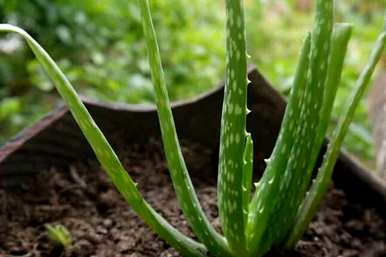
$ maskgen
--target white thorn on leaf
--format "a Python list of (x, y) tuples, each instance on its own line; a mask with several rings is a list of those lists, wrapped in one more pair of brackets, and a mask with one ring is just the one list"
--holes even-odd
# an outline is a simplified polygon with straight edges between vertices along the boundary
[(268, 164), (272, 161), (271, 160), (269, 157), (268, 159), (264, 159), (264, 161), (267, 165)]

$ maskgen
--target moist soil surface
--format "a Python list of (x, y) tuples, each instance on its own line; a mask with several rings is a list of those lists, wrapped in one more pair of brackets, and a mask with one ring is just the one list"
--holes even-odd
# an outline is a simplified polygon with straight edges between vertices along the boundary
[[(95, 161), (86, 161), (73, 164), (65, 170), (50, 169), (24, 182), (20, 188), (10, 190), (0, 189), (0, 256), (16, 256), (31, 257), (48, 256), (83, 257), (87, 256), (104, 257), (114, 256), (119, 257), (161, 257), (180, 256), (148, 228), (132, 211), (110, 183), (108, 178)], [(344, 257), (355, 256), (367, 257), (386, 256), (386, 222), (375, 210), (362, 207), (358, 204), (349, 203), (344, 193), (332, 186), (321, 209), (294, 251), (285, 254), (286, 257), (335, 257), (340, 256)], [(143, 144), (134, 144), (119, 147), (120, 156), (128, 170), (151, 205), (185, 234), (194, 237), (180, 211), (171, 184), (160, 141), (152, 140)], [(216, 202), (216, 167), (215, 154), (209, 150), (195, 144), (184, 142), (183, 150), (195, 186), (204, 209), (215, 227), (219, 229)], [(59, 224), (63, 225), (71, 232), (73, 245), (64, 252), (50, 240), (44, 227), (46, 223), (54, 225)], [(270, 254), (276, 257), (281, 255)]]

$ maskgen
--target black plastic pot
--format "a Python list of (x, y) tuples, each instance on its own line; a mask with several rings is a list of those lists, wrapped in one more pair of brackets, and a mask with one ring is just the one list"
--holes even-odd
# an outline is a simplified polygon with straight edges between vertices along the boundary
[[(0, 187), (5, 188), (16, 187), (25, 178), (52, 167), (66, 167), (71, 163), (78, 160), (83, 160), (94, 157), (88, 144), (83, 137), (65, 105), (61, 106), (31, 127), (26, 129), (15, 138), (0, 148)], [(252, 82), (248, 94), (248, 105), (252, 111), (247, 120), (247, 126), (253, 137), (255, 144), (255, 160), (259, 171), (263, 169), (263, 159), (269, 157), (276, 139), (285, 108), (285, 99), (275, 91), (257, 70), (253, 69), (249, 72), (249, 77)], [(102, 104), (84, 98), (86, 106), (107, 137), (114, 135), (118, 131), (125, 137), (124, 142), (137, 142), (153, 136), (159, 136), (159, 129), (156, 109), (152, 106), (147, 106), (112, 104)], [(218, 146), (223, 89), (223, 85), (218, 88), (191, 101), (175, 103), (173, 109), (176, 125), (180, 138), (188, 138), (215, 150)], [(342, 153), (337, 163), (334, 178), (335, 186), (344, 191), (350, 200), (375, 208), (386, 218), (386, 185), (346, 153)], [(111, 137), (111, 141), (117, 140)]]

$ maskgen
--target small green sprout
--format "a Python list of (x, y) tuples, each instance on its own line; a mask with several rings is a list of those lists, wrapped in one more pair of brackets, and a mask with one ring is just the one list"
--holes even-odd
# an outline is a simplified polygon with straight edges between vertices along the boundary
[(45, 228), (46, 228), (49, 239), (51, 240), (58, 245), (59, 245), (65, 249), (71, 246), (72, 242), (72, 238), (70, 233), (67, 228), (62, 225), (55, 225), (45, 224)]
[[(266, 170), (253, 192), (252, 188), (253, 168), (253, 143), (251, 135), (246, 131), (247, 101), (247, 58), (243, 0), (226, 0), (226, 45), (227, 51), (225, 89), (221, 123), (218, 186), (218, 205), (221, 224), (224, 235), (219, 234), (210, 223), (202, 209), (191, 181), (181, 150), (171, 109), (154, 26), (152, 21), (149, 0), (138, 0), (142, 16), (143, 29), (147, 45), (161, 132), (166, 158), (179, 204), (198, 241), (191, 239), (174, 228), (146, 202), (130, 175), (124, 168), (114, 151), (65, 76), (48, 54), (30, 35), (20, 28), (6, 24), (0, 24), (0, 31), (17, 33), (24, 38), (37, 58), (53, 81), (59, 93), (67, 104), (75, 120), (94, 151), (96, 156), (118, 190), (136, 213), (163, 239), (183, 255), (189, 257), (260, 257), (271, 251), (282, 251), (293, 248), (304, 232), (318, 209), (331, 181), (332, 173), (342, 142), (360, 99), (368, 87), (372, 75), (386, 45), (386, 26), (378, 38), (367, 65), (361, 74), (335, 131), (332, 136), (321, 166), (316, 165), (331, 116), (332, 108), (340, 81), (352, 29), (351, 25), (334, 23), (334, 0), (316, 0), (316, 15), (313, 29), (306, 36), (294, 78), (293, 85), (277, 142), (267, 164)], [(64, 245), (71, 243), (68, 231), (61, 227), (46, 226), (50, 237)], [(316, 179), (312, 180), (313, 171), (318, 169)]]

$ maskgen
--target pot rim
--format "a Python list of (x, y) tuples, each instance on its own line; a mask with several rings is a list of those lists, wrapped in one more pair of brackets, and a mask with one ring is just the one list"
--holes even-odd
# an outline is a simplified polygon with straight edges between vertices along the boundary
[[(65, 166), (74, 160), (87, 158), (93, 155), (89, 147), (72, 118), (66, 106), (62, 103), (57, 108), (30, 127), (23, 130), (15, 137), (0, 147), (0, 186), (17, 185), (20, 177), (28, 176), (42, 169), (46, 169), (52, 166)], [(261, 153), (260, 160), (269, 156), (279, 131), (286, 104), (285, 100), (255, 68), (251, 67), (248, 74), (252, 84), (248, 89), (248, 107), (253, 111), (247, 118), (248, 129), (254, 138), (257, 151)], [(217, 147), (219, 135), (223, 92), (223, 82), (219, 86), (192, 99), (172, 103), (172, 108), (178, 133), (181, 137), (188, 137), (213, 148)], [(132, 137), (138, 134), (145, 137), (154, 136), (159, 136), (159, 130), (156, 106), (149, 104), (136, 105), (132, 104), (99, 102), (82, 96), (82, 100), (108, 138), (110, 133), (120, 127), (128, 127), (127, 136)], [(373, 205), (386, 214), (386, 183), (377, 177), (346, 152), (342, 151), (336, 166), (336, 172), (334, 172), (334, 181), (340, 187), (365, 203)], [(342, 169), (347, 172), (338, 171)], [(64, 138), (70, 140), (60, 140)], [(69, 156), (64, 155), (69, 152)]]

